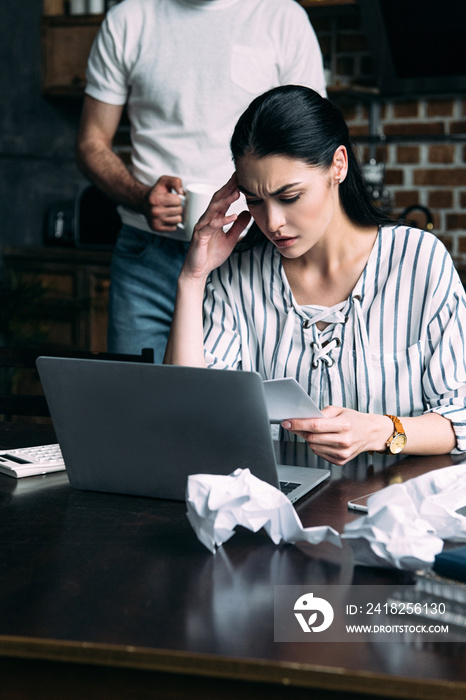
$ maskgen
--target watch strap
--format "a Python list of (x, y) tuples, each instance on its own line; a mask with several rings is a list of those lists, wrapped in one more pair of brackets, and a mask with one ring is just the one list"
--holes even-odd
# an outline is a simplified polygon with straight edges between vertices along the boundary
[[(405, 432), (401, 420), (397, 416), (389, 414), (384, 414), (391, 419), (394, 427), (394, 431), (386, 443), (387, 453), (392, 453), (390, 446), (392, 442), (397, 435), (402, 435), (406, 438)], [(404, 444), (403, 446), (399, 451), (403, 450)]]
[(394, 428), (395, 432), (404, 434), (404, 429), (400, 419), (396, 416), (388, 414), (384, 414), (393, 421)]

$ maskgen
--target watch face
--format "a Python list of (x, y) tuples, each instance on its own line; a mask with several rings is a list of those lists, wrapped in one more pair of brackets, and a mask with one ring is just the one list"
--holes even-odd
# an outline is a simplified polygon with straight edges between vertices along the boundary
[(405, 433), (399, 433), (394, 437), (389, 446), (389, 449), (392, 454), (396, 454), (402, 451), (406, 444), (407, 440)]

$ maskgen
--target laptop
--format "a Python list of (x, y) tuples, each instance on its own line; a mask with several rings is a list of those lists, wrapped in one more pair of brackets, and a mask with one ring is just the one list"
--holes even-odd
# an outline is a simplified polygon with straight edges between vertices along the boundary
[(258, 373), (112, 361), (46, 357), (39, 357), (37, 366), (70, 483), (74, 487), (79, 489), (180, 500), (184, 501), (188, 475), (202, 473), (227, 475), (239, 468), (248, 468), (257, 477), (283, 490), (294, 503), (330, 476), (329, 470), (305, 467), (278, 466), (276, 462), (262, 380)]

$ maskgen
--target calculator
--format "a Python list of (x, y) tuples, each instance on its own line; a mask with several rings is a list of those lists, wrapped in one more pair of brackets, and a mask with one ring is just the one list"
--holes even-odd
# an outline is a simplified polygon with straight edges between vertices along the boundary
[(16, 478), (46, 474), (50, 472), (63, 471), (65, 466), (59, 444), (50, 444), (50, 445), (21, 448), (0, 451), (0, 472)]

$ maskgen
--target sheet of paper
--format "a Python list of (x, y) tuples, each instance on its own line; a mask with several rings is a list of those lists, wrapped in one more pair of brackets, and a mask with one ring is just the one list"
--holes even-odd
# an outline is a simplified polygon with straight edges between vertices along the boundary
[(317, 405), (294, 378), (289, 377), (280, 379), (266, 380), (263, 382), (269, 418), (271, 423), (280, 423), (284, 420), (294, 418), (306, 418), (321, 417), (323, 415)]

